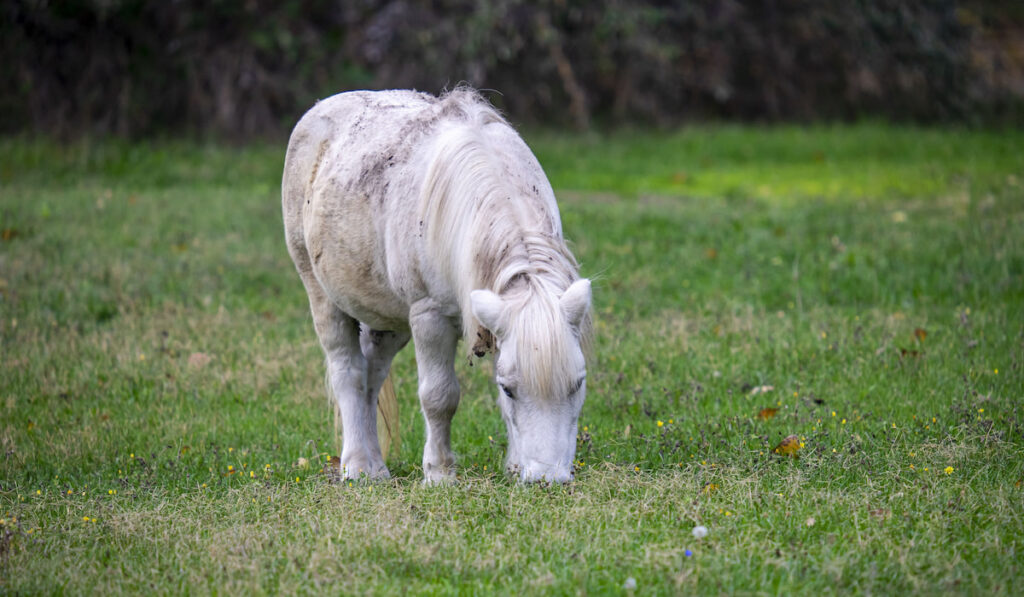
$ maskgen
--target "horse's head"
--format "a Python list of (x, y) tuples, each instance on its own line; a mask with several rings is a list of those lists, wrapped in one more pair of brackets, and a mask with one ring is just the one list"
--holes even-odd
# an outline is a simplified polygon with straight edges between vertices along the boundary
[(501, 295), (485, 290), (474, 291), (471, 297), (473, 314), (495, 337), (495, 379), (499, 390), (498, 401), (507, 427), (509, 442), (507, 468), (525, 481), (542, 481), (563, 482), (571, 480), (576, 446), (577, 421), (586, 394), (586, 361), (581, 343), (590, 307), (591, 289), (589, 280), (583, 279), (575, 282), (559, 296), (548, 293), (541, 284), (529, 284)]

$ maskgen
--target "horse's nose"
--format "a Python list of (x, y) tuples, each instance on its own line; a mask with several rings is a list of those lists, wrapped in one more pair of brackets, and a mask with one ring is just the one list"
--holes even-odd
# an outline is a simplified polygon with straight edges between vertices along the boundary
[(572, 467), (567, 464), (554, 466), (538, 462), (528, 462), (522, 471), (521, 480), (525, 482), (538, 482), (565, 483), (571, 481), (573, 477)]

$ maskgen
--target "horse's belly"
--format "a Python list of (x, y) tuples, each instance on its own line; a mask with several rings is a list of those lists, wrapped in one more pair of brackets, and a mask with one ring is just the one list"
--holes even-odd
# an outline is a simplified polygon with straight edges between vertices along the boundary
[(408, 306), (391, 286), (385, 262), (382, 239), (377, 236), (368, 201), (363, 197), (348, 197), (329, 194), (322, 194), (312, 200), (305, 218), (305, 236), (314, 275), (334, 304), (350, 316), (378, 330), (403, 330), (408, 328)]

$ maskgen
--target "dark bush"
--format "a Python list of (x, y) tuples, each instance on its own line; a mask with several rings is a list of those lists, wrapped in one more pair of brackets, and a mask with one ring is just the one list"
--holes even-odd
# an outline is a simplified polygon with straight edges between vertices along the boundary
[(971, 44), (984, 29), (984, 14), (949, 0), (859, 0), (824, 2), (812, 0), (703, 0), (691, 2), (623, 0), (434, 0), (350, 1), (84, 0), (59, 2), (8, 0), (0, 11), (0, 132), (41, 131), (58, 134), (113, 133), (127, 136), (184, 130), (243, 138), (281, 133), (317, 98), (350, 88), (412, 87), (433, 92), (464, 82), (502, 92), (491, 99), (518, 120), (589, 126), (591, 120), (669, 124), (706, 117), (765, 120), (848, 119), (866, 116), (925, 121), (968, 120), (997, 115), (1015, 117), (1021, 95), (979, 66)]

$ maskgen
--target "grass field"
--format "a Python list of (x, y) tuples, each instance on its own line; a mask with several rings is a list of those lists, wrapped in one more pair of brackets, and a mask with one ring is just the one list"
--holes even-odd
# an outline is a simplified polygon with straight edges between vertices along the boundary
[[(488, 377), (489, 364), (459, 368), (465, 394), (452, 431), (461, 481), (453, 487), (423, 487), (419, 467), (423, 436), (411, 349), (399, 354), (394, 370), (403, 423), (402, 448), (389, 458), (392, 482), (333, 486), (319, 467), (336, 450), (323, 385), (323, 362), (299, 279), (284, 249), (278, 192), (284, 144), (236, 149), (177, 142), (146, 144), (0, 141), (0, 593), (618, 594), (727, 593), (1021, 594), (1024, 581), (1024, 134), (864, 126), (808, 128), (700, 127), (673, 133), (622, 132), (607, 136), (569, 136), (541, 131), (527, 134), (560, 197), (565, 231), (595, 289), (597, 344), (581, 421), (576, 482), (556, 487), (518, 486), (501, 473), (505, 434)], [(796, 434), (798, 459), (773, 454), (774, 447)], [(710, 529), (703, 540), (690, 535), (696, 524)]]

